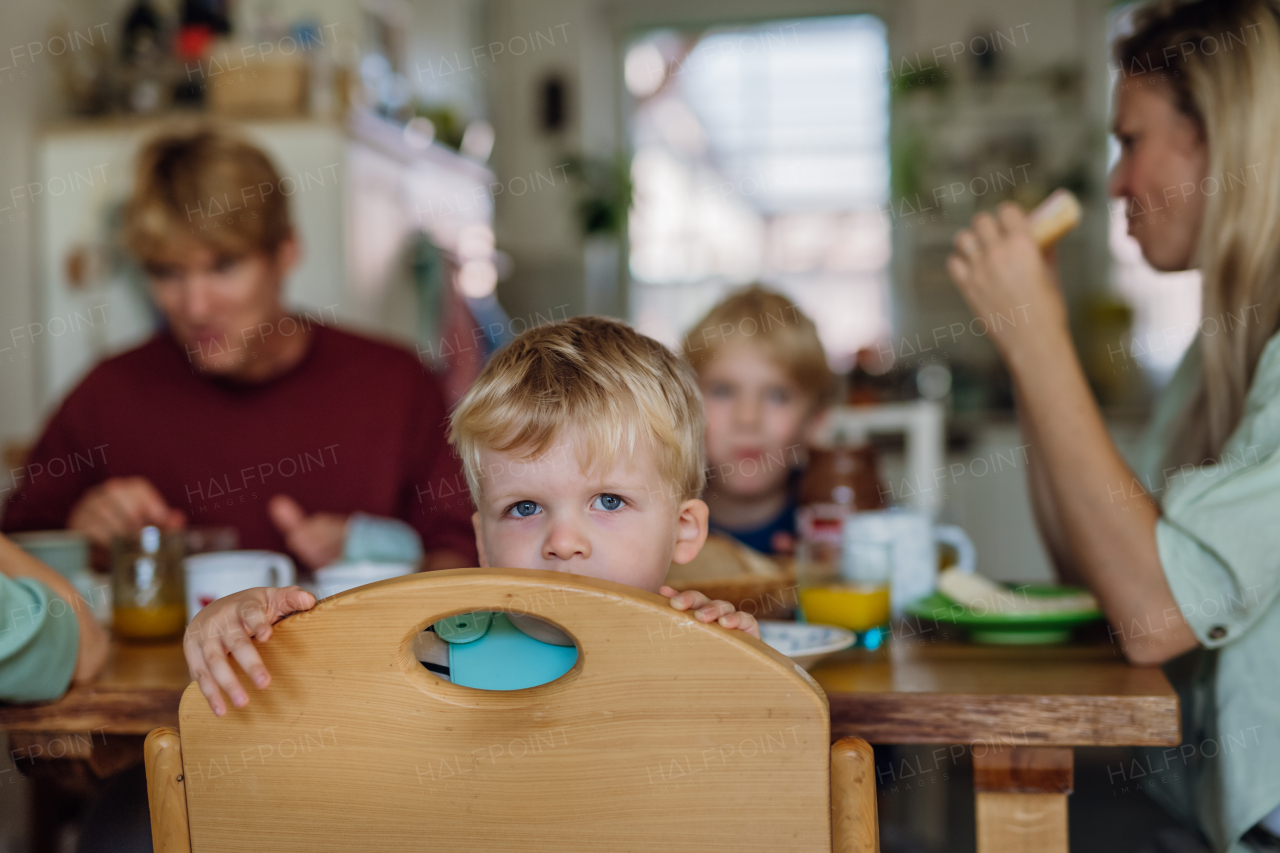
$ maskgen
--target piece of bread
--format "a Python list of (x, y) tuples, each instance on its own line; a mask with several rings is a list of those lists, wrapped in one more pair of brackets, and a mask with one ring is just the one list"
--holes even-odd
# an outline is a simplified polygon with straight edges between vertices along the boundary
[(729, 537), (713, 533), (709, 535), (705, 544), (695, 559), (684, 565), (671, 564), (664, 583), (678, 590), (698, 590), (712, 599), (728, 601), (738, 609), (762, 618), (776, 618), (786, 614), (796, 603), (794, 575), (783, 565), (772, 558), (746, 546)]
[(1097, 609), (1097, 602), (1093, 595), (1083, 591), (1075, 594), (1049, 597), (1028, 596), (1025, 592), (998, 584), (980, 575), (962, 572), (955, 567), (939, 573), (937, 584), (938, 590), (957, 603), (980, 615), (991, 614), (1020, 615)]
[(693, 584), (699, 581), (737, 579), (755, 576), (769, 577), (781, 573), (780, 567), (768, 557), (726, 536), (711, 533), (697, 556), (687, 564), (681, 565), (672, 564), (667, 575), (667, 584), (680, 589), (682, 584)]
[(1042, 250), (1050, 247), (1078, 225), (1082, 215), (1082, 207), (1074, 195), (1068, 190), (1060, 188), (1051, 193), (1047, 198), (1028, 215), (1033, 239)]

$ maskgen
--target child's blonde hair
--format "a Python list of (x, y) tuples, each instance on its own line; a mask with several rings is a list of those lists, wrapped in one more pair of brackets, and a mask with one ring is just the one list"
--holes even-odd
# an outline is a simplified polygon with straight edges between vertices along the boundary
[(480, 453), (485, 448), (502, 453), (518, 453), (529, 459), (544, 455), (566, 427), (582, 430), (578, 459), (584, 470), (610, 470), (621, 452), (631, 457), (640, 442), (649, 442), (657, 454), (664, 485), (680, 500), (700, 497), (706, 481), (703, 436), (705, 418), (701, 396), (689, 366), (660, 343), (615, 320), (588, 315), (530, 329), (494, 355), (452, 414), (448, 439), (460, 455), (472, 497), (478, 504), (482, 495)]
[(764, 347), (771, 359), (781, 367), (795, 385), (819, 407), (830, 402), (834, 392), (834, 379), (814, 323), (787, 297), (758, 285), (753, 285), (731, 294), (712, 308), (686, 335), (683, 342), (683, 355), (700, 375), (724, 347), (739, 342), (751, 343)]

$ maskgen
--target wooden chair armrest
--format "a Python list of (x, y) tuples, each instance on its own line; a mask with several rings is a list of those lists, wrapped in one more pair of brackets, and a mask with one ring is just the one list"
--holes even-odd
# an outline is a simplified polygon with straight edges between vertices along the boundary
[(873, 750), (867, 742), (859, 738), (846, 737), (832, 745), (830, 768), (831, 780), (832, 853), (878, 853), (878, 827)]
[(160, 727), (149, 733), (144, 743), (144, 756), (154, 853), (191, 853), (186, 794), (180, 737), (178, 731), (171, 727)]

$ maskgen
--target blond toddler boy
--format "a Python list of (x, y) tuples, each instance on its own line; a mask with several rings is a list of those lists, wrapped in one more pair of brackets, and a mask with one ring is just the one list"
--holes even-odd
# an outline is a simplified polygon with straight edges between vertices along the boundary
[[(705, 485), (702, 400), (689, 366), (666, 348), (617, 321), (596, 317), (580, 317), (527, 331), (492, 358), (451, 417), (450, 441), (461, 457), (475, 507), (472, 518), (481, 566), (552, 570), (614, 581), (666, 596), (677, 610), (693, 610), (699, 620), (760, 636), (754, 617), (693, 591), (679, 592), (663, 584), (670, 563), (685, 564), (696, 556), (708, 534), (708, 506), (699, 498)], [(184, 638), (184, 652), (192, 674), (216, 715), (225, 714), (224, 689), (238, 708), (249, 699), (228, 661), (232, 656), (260, 690), (271, 680), (253, 644), (269, 640), (273, 624), (289, 613), (312, 608), (315, 597), (297, 587), (252, 589), (219, 599), (196, 614)]]

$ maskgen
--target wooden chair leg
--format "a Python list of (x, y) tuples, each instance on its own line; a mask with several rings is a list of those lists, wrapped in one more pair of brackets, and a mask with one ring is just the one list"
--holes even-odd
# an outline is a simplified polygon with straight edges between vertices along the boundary
[(873, 749), (863, 739), (848, 737), (838, 741), (832, 746), (830, 767), (831, 781), (832, 841), (833, 853), (878, 853), (878, 823)]
[(154, 853), (190, 853), (191, 849), (181, 745), (178, 731), (170, 727), (160, 727), (149, 733), (143, 745)]

